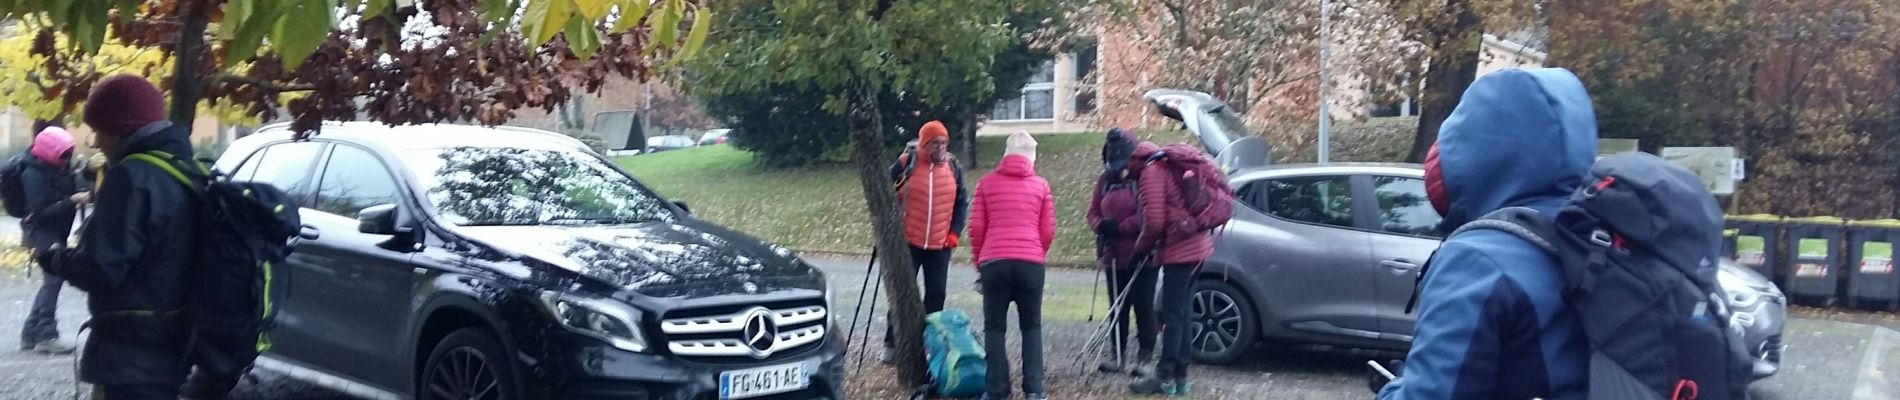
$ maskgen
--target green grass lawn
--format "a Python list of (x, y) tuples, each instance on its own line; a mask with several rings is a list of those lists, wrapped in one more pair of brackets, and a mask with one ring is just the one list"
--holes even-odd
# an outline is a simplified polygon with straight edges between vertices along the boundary
[[(824, 165), (784, 170), (771, 170), (755, 167), (751, 154), (723, 145), (676, 150), (651, 155), (617, 158), (616, 162), (666, 197), (687, 202), (699, 217), (796, 249), (831, 252), (866, 252), (871, 245), (870, 226), (855, 171), (845, 165)], [(1094, 180), (1099, 173), (1101, 134), (1057, 134), (1039, 136), (1038, 173), (1050, 182), (1057, 202), (1058, 234), (1050, 255), (1052, 264), (1089, 264), (1093, 258), (1093, 237), (1086, 227), (1085, 212)], [(963, 160), (970, 185), (989, 172), (1001, 155), (1005, 137), (980, 137), (979, 144), (980, 163)], [(1149, 139), (1166, 144), (1186, 138), (1174, 133), (1159, 133)], [(967, 248), (959, 250), (959, 257), (968, 258)]]

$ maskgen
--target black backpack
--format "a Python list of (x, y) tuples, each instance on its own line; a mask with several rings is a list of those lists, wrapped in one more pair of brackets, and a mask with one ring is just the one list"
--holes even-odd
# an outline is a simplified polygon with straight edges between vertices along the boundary
[(1458, 228), (1450, 237), (1473, 230), (1494, 230), (1512, 234), (1549, 252), (1558, 261), (1565, 281), (1564, 300), (1575, 315), (1591, 349), (1588, 372), (1588, 399), (1715, 399), (1746, 398), (1750, 372), (1746, 349), (1728, 334), (1728, 310), (1715, 277), (1723, 225), (1720, 207), (1696, 175), (1645, 152), (1604, 157), (1592, 169), (1587, 185), (1573, 194), (1554, 220), (1530, 208), (1505, 208)]
[(22, 175), (27, 167), (26, 163), (32, 159), (30, 155), (23, 153), (9, 158), (0, 168), (0, 203), (3, 203), (6, 213), (10, 216), (16, 218), (26, 218), (31, 211), (27, 203)]
[(279, 269), (291, 251), (302, 227), (296, 202), (283, 191), (267, 183), (232, 181), (209, 170), (199, 163), (176, 159), (167, 153), (147, 152), (126, 157), (157, 166), (198, 195), (200, 215), (193, 262), (196, 268), (191, 275), (185, 313), (192, 329), (187, 348), (188, 360), (197, 369), (184, 390), (194, 398), (218, 398), (235, 386), (258, 355), (270, 348), (269, 334), (276, 312), (272, 286), (280, 283)]

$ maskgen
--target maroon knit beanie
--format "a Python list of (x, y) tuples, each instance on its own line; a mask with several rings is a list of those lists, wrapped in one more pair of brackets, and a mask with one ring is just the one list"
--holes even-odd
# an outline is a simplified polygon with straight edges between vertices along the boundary
[(133, 75), (123, 74), (104, 79), (95, 85), (84, 106), (84, 122), (98, 133), (118, 137), (127, 136), (150, 124), (164, 119), (165, 110), (161, 93), (145, 79)]

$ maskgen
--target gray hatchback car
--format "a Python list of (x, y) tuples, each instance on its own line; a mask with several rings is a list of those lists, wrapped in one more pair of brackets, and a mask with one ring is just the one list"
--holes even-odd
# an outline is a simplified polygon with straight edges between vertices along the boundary
[[(1401, 353), (1408, 350), (1417, 315), (1406, 312), (1420, 268), (1442, 241), (1436, 228), (1442, 218), (1429, 206), (1421, 165), (1392, 163), (1264, 164), (1266, 149), (1225, 105), (1203, 93), (1157, 89), (1146, 95), (1166, 116), (1181, 121), (1230, 172), (1229, 180), (1238, 201), (1231, 220), (1218, 237), (1214, 255), (1205, 264), (1194, 291), (1191, 314), (1193, 356), (1199, 363), (1226, 364), (1244, 357), (1261, 342), (1312, 345)], [(1754, 271), (1724, 261), (1718, 279), (1735, 313), (1732, 333), (1749, 348), (1757, 378), (1775, 374), (1781, 355), (1785, 296)]]

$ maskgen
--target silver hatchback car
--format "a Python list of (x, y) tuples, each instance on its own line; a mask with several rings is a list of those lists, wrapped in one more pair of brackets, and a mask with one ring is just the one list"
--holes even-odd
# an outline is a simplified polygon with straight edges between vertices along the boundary
[[(1422, 165), (1391, 163), (1345, 163), (1264, 165), (1266, 149), (1238, 122), (1238, 116), (1210, 96), (1196, 92), (1156, 90), (1146, 96), (1168, 117), (1181, 121), (1231, 173), (1229, 179), (1238, 203), (1196, 285), (1191, 316), (1193, 357), (1200, 363), (1226, 364), (1246, 356), (1257, 344), (1270, 342), (1404, 353), (1410, 346), (1416, 314), (1406, 312), (1420, 268), (1442, 241), (1436, 228), (1441, 219), (1427, 200)], [(1785, 296), (1756, 272), (1725, 261), (1718, 279), (1734, 311), (1732, 334), (1748, 346), (1757, 378), (1775, 374), (1781, 357)]]

